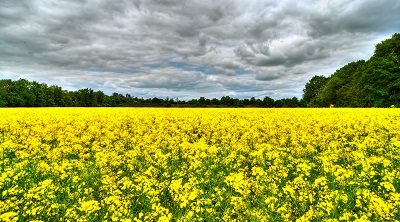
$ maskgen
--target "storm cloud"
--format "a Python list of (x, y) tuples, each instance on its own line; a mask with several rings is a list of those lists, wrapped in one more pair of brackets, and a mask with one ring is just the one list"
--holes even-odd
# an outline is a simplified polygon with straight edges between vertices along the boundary
[(188, 0), (118, 0), (114, 1), (98, 0), (43, 0), (39, 1), (23, 0), (2, 0), (0, 6), (0, 78), (22, 78), (59, 85), (68, 90), (90, 88), (108, 93), (117, 92), (142, 97), (164, 97), (188, 99), (204, 96), (210, 98), (225, 96), (244, 98), (269, 96), (276, 99), (296, 96), (300, 99), (305, 83), (314, 75), (329, 75), (342, 66), (352, 61), (369, 58), (373, 53), (374, 45), (400, 31), (400, 0), (362, 0), (346, 1), (342, 0), (270, 1), (206, 0), (202, 1)]

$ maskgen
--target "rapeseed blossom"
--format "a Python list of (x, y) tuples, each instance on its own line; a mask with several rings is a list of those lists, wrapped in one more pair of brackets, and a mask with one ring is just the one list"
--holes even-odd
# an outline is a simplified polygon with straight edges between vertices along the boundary
[(35, 109), (0, 109), (0, 221), (198, 221), (202, 220), (233, 221), (389, 221), (400, 220), (400, 113), (394, 109), (180, 109), (148, 108), (39, 108)]

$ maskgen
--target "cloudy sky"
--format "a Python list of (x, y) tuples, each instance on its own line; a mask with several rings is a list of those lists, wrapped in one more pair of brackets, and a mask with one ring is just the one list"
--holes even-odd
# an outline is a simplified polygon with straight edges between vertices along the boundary
[(228, 96), (236, 98), (261, 98), (268, 96), (275, 99), (296, 97), (301, 98), (304, 85), (314, 75), (329, 75), (349, 62), (368, 58), (373, 54), (374, 45), (400, 31), (400, 0), (259, 0), (64, 0), (0, 0), (0, 79), (24, 79), (58, 85), (68, 90), (90, 88), (110, 94), (114, 92), (145, 98), (160, 97), (180, 98), (184, 100), (203, 96), (209, 98)]

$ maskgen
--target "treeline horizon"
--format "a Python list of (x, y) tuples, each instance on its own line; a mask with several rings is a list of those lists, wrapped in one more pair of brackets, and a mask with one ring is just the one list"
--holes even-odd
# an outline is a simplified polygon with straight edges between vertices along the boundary
[(306, 84), (302, 98), (308, 107), (326, 107), (333, 103), (337, 107), (389, 107), (393, 106), (400, 107), (400, 33), (394, 33), (391, 38), (387, 39), (376, 45), (374, 53), (367, 61), (361, 60), (355, 62), (351, 62), (344, 66), (328, 77), (322, 76), (315, 76)]
[(164, 99), (156, 97), (152, 98), (140, 98), (127, 94), (123, 95), (116, 92), (110, 95), (88, 88), (71, 91), (63, 90), (60, 86), (54, 85), (49, 86), (45, 83), (31, 82), (25, 79), (16, 80), (6, 79), (0, 80), (0, 107), (261, 107), (265, 108), (298, 107), (329, 107), (333, 105), (337, 107), (400, 107), (400, 33), (396, 33), (389, 38), (376, 45), (374, 53), (368, 61), (361, 60), (347, 64), (328, 77), (317, 75), (311, 78), (303, 90), (303, 94), (300, 100), (296, 97), (275, 100), (267, 96), (262, 99), (257, 99), (253, 97), (249, 99), (241, 99), (224, 96), (219, 99), (215, 98), (211, 99), (203, 97), (186, 101), (167, 97)]
[(86, 88), (73, 91), (63, 90), (61, 86), (53, 85), (49, 86), (45, 83), (39, 83), (21, 78), (15, 81), (8, 79), (4, 79), (0, 80), (0, 107), (262, 107), (266, 108), (281, 107), (305, 107), (306, 105), (296, 97), (284, 99), (275, 100), (267, 96), (262, 99), (257, 99), (253, 97), (249, 99), (243, 99), (233, 98), (229, 96), (224, 96), (219, 99), (216, 98), (210, 99), (203, 97), (186, 101), (167, 97), (165, 99), (156, 97), (152, 98), (141, 98), (126, 94), (125, 95), (115, 92), (110, 95), (108, 95), (101, 91), (95, 91), (90, 88)]

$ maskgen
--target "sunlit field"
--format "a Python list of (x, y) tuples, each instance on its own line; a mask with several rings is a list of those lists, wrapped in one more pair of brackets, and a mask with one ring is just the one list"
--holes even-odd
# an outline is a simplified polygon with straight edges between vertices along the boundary
[(58, 108), (16, 109), (0, 109), (0, 221), (231, 221), (315, 221), (326, 220), (333, 221), (400, 220), (400, 109), (197, 109), (129, 108)]

